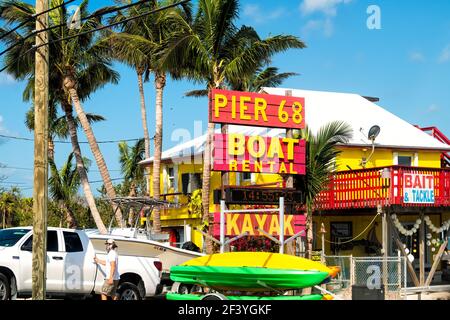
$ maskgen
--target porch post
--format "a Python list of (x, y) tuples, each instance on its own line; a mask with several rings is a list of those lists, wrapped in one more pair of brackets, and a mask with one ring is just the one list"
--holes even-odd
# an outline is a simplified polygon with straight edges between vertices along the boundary
[(402, 254), (405, 258), (405, 259), (407, 266), (408, 271), (412, 279), (415, 286), (418, 287), (419, 285), (419, 281), (415, 272), (414, 268), (412, 264), (409, 260), (402, 242), (401, 242), (397, 231), (393, 225), (391, 219), (387, 220), (387, 221), (391, 227), (392, 233), (395, 241)]
[(226, 207), (225, 202), (226, 201), (222, 200), (220, 202), (220, 253), (224, 253), (225, 247), (225, 213)]
[(424, 286), (425, 282), (425, 231), (424, 212), (422, 209), (420, 212), (420, 219), (422, 223), (420, 224), (419, 235), (419, 253), (420, 273), (419, 278), (420, 286)]
[(382, 217), (382, 240), (383, 262), (383, 284), (385, 288), (387, 287), (388, 271), (387, 259), (388, 257), (388, 229), (387, 214), (385, 210), (384, 211), (382, 205), (378, 205), (377, 208), (377, 213), (381, 215)]
[(322, 263), (326, 264), (325, 253), (325, 235), (326, 231), (323, 221), (321, 224), (320, 235), (321, 233), (321, 247), (322, 251), (321, 256)]

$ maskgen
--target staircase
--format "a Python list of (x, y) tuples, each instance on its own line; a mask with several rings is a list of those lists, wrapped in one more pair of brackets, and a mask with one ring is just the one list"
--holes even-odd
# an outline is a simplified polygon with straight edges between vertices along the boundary
[[(450, 139), (446, 136), (436, 127), (426, 127), (422, 128), (416, 125), (416, 127), (422, 130), (423, 131), (428, 133), (436, 139), (445, 144), (450, 145)], [(443, 152), (441, 156), (441, 164), (442, 168), (449, 168), (450, 166), (450, 153), (446, 152)]]

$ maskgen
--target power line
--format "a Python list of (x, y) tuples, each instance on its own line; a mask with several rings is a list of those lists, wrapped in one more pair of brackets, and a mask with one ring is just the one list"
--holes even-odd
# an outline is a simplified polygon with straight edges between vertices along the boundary
[[(22, 38), (10, 47), (1, 52), (0, 51), (0, 56), (1, 56), (11, 50), (15, 47), (22, 43), (29, 38), (43, 32), (49, 31), (55, 29), (66, 26), (68, 24), (65, 23), (61, 24), (48, 27), (43, 29), (37, 30), (35, 30), (29, 34)], [(93, 14), (87, 17), (81, 18), (80, 21), (81, 22), (94, 18), (111, 13), (117, 11), (123, 10), (128, 8), (151, 1), (152, 0), (142, 0), (135, 3), (133, 3), (119, 7), (115, 7), (110, 9)], [(69, 1), (72, 2), (76, 0), (74, 0)]]
[(1, 182), (0, 183), (0, 184), (4, 184), (15, 185), (25, 185), (28, 183), (26, 182), (15, 182), (3, 181)]
[[(4, 71), (14, 64), (17, 60), (26, 55), (30, 52), (44, 46), (61, 42), (67, 40), (99, 31), (119, 25), (126, 23), (130, 21), (144, 17), (148, 15), (152, 14), (183, 4), (190, 2), (192, 0), (185, 0), (169, 5), (135, 16), (125, 19), (122, 21), (116, 22), (112, 24), (104, 26), (91, 30), (79, 33), (78, 34), (54, 40), (38, 45), (34, 45), (29, 49), (12, 62), (4, 67), (5, 68), (0, 69), (0, 73)], [(132, 5), (138, 4), (137, 2)], [(144, 1), (150, 1), (146, 0)]]
[[(127, 139), (113, 140), (97, 141), (98, 144), (116, 143), (123, 142), (128, 142), (137, 141), (143, 138), (136, 138), (134, 139)], [(8, 135), (0, 134), (0, 137), (9, 139), (18, 140), (29, 141), (34, 142), (34, 138), (28, 138), (13, 136)], [(52, 142), (56, 143), (67, 144), (71, 144), (71, 142), (69, 141), (55, 140)], [(89, 144), (89, 142), (85, 141), (81, 141), (78, 143), (83, 144)], [(153, 136), (150, 140), (154, 140)]]
[(35, 169), (29, 168), (15, 167), (4, 165), (6, 166), (0, 166), (0, 169), (8, 169), (21, 170), (32, 171)]
[[(5, 165), (3, 167), (0, 163), (0, 169), (10, 169), (19, 170), (32, 171), (35, 169), (31, 168), (17, 167)], [(119, 172), (122, 170), (118, 169), (112, 169), (107, 171), (114, 172)], [(89, 170), (89, 172), (101, 172), (98, 170)]]
[(159, 8), (150, 11), (139, 15), (128, 18), (122, 21), (120, 21), (104, 26), (91, 30), (86, 31), (78, 34), (50, 41), (48, 43), (44, 43), (37, 46), (35, 45), (34, 44), (33, 49), (37, 49), (43, 46), (52, 44), (60, 42), (88, 34), (106, 29), (112, 27), (129, 22), (130, 21), (141, 18), (145, 16), (159, 12), (191, 1), (192, 0), (184, 0), (179, 2)]
[[(122, 10), (135, 6), (149, 2), (150, 0), (143, 0), (125, 5), (118, 7), (114, 7), (110, 9), (105, 10), (80, 19), (79, 21), (81, 22), (97, 17), (112, 13), (118, 11)], [(66, 26), (66, 24), (61, 24), (59, 25), (52, 26), (39, 30), (37, 33), (48, 31), (59, 28), (60, 27)]]
[[(94, 181), (89, 181), (89, 183), (101, 183), (105, 181), (103, 180), (98, 180)], [(109, 179), (112, 181), (125, 180), (125, 178), (112, 178), (114, 179)]]
[[(30, 15), (32, 16), (21, 23), (17, 26), (1, 35), (0, 36), (0, 40), (14, 32), (22, 27), (26, 24), (31, 21), (37, 17), (64, 6), (73, 2), (77, 0), (70, 0), (68, 1), (44, 11), (40, 12), (41, 13)], [(31, 33), (34, 34), (35, 32)], [(1, 53), (0, 56), (2, 55)]]

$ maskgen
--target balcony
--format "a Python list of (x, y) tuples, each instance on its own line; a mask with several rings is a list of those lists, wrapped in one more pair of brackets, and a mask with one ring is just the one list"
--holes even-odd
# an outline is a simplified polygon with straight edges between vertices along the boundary
[[(392, 166), (388, 167), (347, 171), (335, 173), (332, 177), (327, 190), (319, 194), (316, 200), (315, 206), (316, 210), (335, 210), (352, 209), (375, 208), (379, 205), (386, 206), (398, 205), (404, 207), (450, 207), (450, 169)], [(414, 200), (410, 196), (410, 192), (415, 183), (410, 178), (422, 180), (430, 192), (423, 198), (416, 198), (414, 192)], [(405, 200), (405, 192), (408, 196)]]

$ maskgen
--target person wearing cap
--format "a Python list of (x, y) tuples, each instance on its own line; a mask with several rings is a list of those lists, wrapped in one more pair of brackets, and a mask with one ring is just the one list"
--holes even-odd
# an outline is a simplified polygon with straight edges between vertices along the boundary
[(106, 266), (106, 276), (104, 284), (102, 288), (102, 292), (101, 296), (102, 300), (107, 300), (109, 296), (114, 300), (118, 299), (116, 293), (119, 282), (120, 276), (118, 270), (118, 255), (116, 250), (117, 246), (114, 239), (108, 239), (105, 243), (107, 253), (106, 260), (102, 260), (94, 257), (95, 264), (96, 263)]

